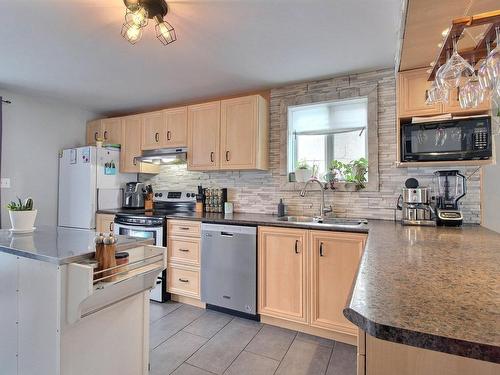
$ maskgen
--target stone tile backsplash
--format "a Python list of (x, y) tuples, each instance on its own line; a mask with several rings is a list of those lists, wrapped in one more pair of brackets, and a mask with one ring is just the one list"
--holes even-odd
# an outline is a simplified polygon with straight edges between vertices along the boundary
[[(286, 153), (286, 144), (282, 142), (280, 116), (283, 104), (292, 97), (305, 96), (312, 98), (329, 90), (335, 90), (341, 94), (346, 90), (378, 85), (379, 187), (379, 191), (339, 192), (325, 191), (326, 204), (332, 204), (336, 216), (375, 218), (391, 220), (394, 216), (395, 204), (405, 180), (410, 177), (416, 177), (422, 185), (432, 186), (433, 172), (438, 168), (396, 168), (396, 83), (393, 69), (387, 69), (367, 73), (355, 74), (323, 80), (290, 85), (271, 90), (270, 115), (270, 171), (198, 172), (187, 171), (186, 165), (162, 166), (159, 174), (149, 179), (154, 189), (180, 190), (195, 191), (199, 183), (205, 187), (228, 187), (228, 200), (234, 202), (234, 212), (242, 212), (276, 214), (278, 201), (282, 197), (289, 214), (316, 214), (319, 210), (321, 195), (320, 191), (309, 191), (304, 199), (298, 196), (300, 192), (282, 188), (281, 160)], [(480, 223), (480, 170), (476, 167), (457, 167), (463, 174), (469, 177), (467, 184), (467, 194), (461, 201), (466, 223)]]

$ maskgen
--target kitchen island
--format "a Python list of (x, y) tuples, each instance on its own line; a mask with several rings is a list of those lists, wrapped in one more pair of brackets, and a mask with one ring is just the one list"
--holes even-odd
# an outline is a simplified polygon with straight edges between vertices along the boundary
[(127, 251), (130, 255), (130, 262), (126, 269), (122, 268), (108, 271), (115, 276), (99, 281), (89, 261), (95, 254), (94, 231), (41, 226), (32, 234), (13, 234), (6, 230), (0, 230), (0, 338), (0, 374), (146, 374), (148, 370), (149, 356), (149, 291), (154, 284), (157, 276), (166, 266), (165, 249), (148, 245), (150, 241), (143, 241), (119, 236), (117, 251)]

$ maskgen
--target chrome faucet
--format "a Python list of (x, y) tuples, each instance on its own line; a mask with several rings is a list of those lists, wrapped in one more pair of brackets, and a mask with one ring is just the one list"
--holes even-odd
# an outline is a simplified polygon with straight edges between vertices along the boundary
[(316, 182), (320, 187), (322, 194), (322, 199), (320, 209), (320, 214), (318, 217), (320, 220), (323, 219), (324, 215), (333, 211), (331, 204), (329, 207), (325, 207), (325, 186), (319, 179), (315, 177), (311, 177), (305, 184), (303, 188), (300, 193), (300, 197), (305, 197), (307, 190), (308, 185), (313, 182)]

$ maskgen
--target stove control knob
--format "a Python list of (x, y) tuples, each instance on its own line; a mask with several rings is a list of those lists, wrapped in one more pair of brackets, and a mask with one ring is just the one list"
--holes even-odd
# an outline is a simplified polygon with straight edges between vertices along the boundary
[(188, 198), (192, 195), (189, 193), (187, 193), (186, 196)]
[(164, 195), (161, 193), (160, 192), (158, 196), (161, 197)]
[(154, 196), (157, 197), (158, 197), (158, 193), (155, 193)]

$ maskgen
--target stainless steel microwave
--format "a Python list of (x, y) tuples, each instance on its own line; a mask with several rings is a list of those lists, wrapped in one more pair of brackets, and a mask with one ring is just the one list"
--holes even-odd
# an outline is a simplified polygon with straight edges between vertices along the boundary
[(420, 123), (401, 124), (401, 161), (438, 161), (471, 160), (490, 159), (492, 154), (491, 118), (488, 116), (480, 117)]

